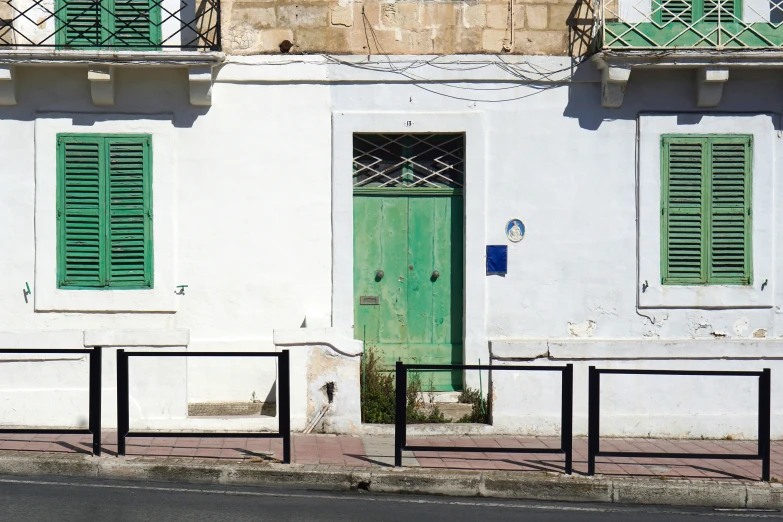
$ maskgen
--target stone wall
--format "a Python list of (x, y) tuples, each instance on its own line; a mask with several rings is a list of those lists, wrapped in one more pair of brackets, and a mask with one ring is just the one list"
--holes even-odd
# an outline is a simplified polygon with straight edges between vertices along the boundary
[(578, 36), (580, 25), (593, 16), (572, 0), (483, 0), (479, 2), (407, 1), (392, 2), (335, 0), (229, 0), (223, 2), (223, 43), (225, 51), (230, 54), (289, 53), (372, 54), (448, 54), (509, 53), (533, 55), (555, 55), (578, 54), (584, 52)]

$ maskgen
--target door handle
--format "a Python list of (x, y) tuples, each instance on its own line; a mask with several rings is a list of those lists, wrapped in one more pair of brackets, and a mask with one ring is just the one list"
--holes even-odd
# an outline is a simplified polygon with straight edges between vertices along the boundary
[(384, 276), (385, 275), (383, 270), (378, 270), (375, 275), (376, 281), (380, 281)]
[(434, 281), (438, 279), (440, 275), (439, 271), (435, 270), (437, 271), (433, 271), (431, 276), (431, 280)]

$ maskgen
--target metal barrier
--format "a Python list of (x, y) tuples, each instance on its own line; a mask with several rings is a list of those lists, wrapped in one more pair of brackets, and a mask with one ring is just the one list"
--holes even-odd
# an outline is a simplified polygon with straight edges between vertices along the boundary
[[(290, 374), (289, 351), (271, 352), (128, 352), (120, 348), (117, 352), (117, 374), (118, 456), (126, 455), (126, 437), (178, 437), (239, 438), (281, 438), (283, 442), (283, 463), (289, 464), (291, 460), (290, 399)], [(278, 402), (277, 407), (279, 419), (278, 432), (156, 432), (130, 431), (129, 396), (129, 368), (128, 361), (130, 357), (273, 357), (278, 359)]]
[[(588, 475), (595, 475), (595, 457), (666, 458), (690, 458), (703, 459), (762, 460), (762, 480), (768, 482), (770, 478), (770, 442), (771, 420), (771, 369), (760, 371), (691, 371), (669, 370), (597, 369), (590, 365), (589, 370), (588, 437)], [(645, 375), (708, 376), (732, 376), (759, 377), (758, 426), (758, 454), (729, 454), (691, 453), (600, 451), (600, 374)]]
[(99, 457), (101, 453), (101, 382), (102, 352), (100, 347), (95, 347), (91, 349), (0, 349), (0, 354), (89, 354), (89, 416), (87, 429), (60, 429), (34, 428), (30, 429), (22, 428), (0, 428), (0, 433), (21, 434), (92, 434), (93, 438), (92, 445), (92, 454)]
[[(572, 428), (573, 406), (573, 365), (557, 366), (482, 365), (445, 365), (405, 364), (399, 361), (396, 364), (396, 386), (395, 439), (395, 467), (402, 467), (402, 451), (471, 452), (496, 453), (547, 453), (556, 454), (563, 453), (565, 457), (565, 474), (572, 474)], [(519, 448), (428, 446), (407, 446), (407, 400), (406, 395), (408, 370), (478, 370), (501, 371), (553, 371), (562, 372), (561, 423), (561, 448)]]

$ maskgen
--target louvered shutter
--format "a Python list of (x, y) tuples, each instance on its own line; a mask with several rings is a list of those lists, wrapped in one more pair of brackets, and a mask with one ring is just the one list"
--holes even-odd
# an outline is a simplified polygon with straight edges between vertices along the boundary
[(750, 252), (751, 190), (750, 176), (751, 154), (751, 139), (748, 135), (739, 137), (715, 138), (711, 139), (711, 211), (709, 281), (718, 284), (750, 284), (751, 274)]
[(662, 0), (659, 5), (660, 13), (660, 22), (665, 23), (674, 22), (691, 23), (693, 15), (693, 0)]
[(58, 26), (57, 39), (58, 45), (77, 48), (99, 47), (105, 44), (102, 19), (106, 16), (100, 0), (61, 0), (58, 6), (57, 13)]
[(114, 46), (119, 48), (144, 49), (155, 47), (160, 43), (157, 35), (159, 31), (159, 5), (153, 5), (150, 0), (114, 0), (114, 12), (112, 41)]
[(103, 200), (103, 182), (101, 174), (102, 153), (102, 140), (96, 139), (74, 137), (59, 137), (58, 142), (58, 222), (59, 226), (58, 259), (58, 281), (60, 286), (103, 287), (103, 259), (102, 238), (103, 218), (102, 214)]
[(704, 197), (704, 168), (706, 157), (706, 144), (704, 139), (694, 138), (663, 138), (663, 170), (662, 225), (662, 271), (664, 284), (698, 284), (706, 281), (706, 272), (704, 232), (706, 228), (703, 209)]
[(108, 166), (107, 170), (108, 186), (108, 254), (109, 258), (107, 280), (109, 286), (122, 287), (148, 287), (152, 285), (152, 236), (150, 194), (150, 141), (149, 137), (115, 138), (107, 138)]

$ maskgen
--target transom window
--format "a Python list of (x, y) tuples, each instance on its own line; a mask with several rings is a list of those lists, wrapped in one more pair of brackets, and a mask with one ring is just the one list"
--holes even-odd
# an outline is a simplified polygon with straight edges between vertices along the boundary
[(372, 134), (354, 133), (353, 176), (354, 188), (378, 188), (461, 189), (464, 184), (464, 149), (465, 139), (463, 134)]

